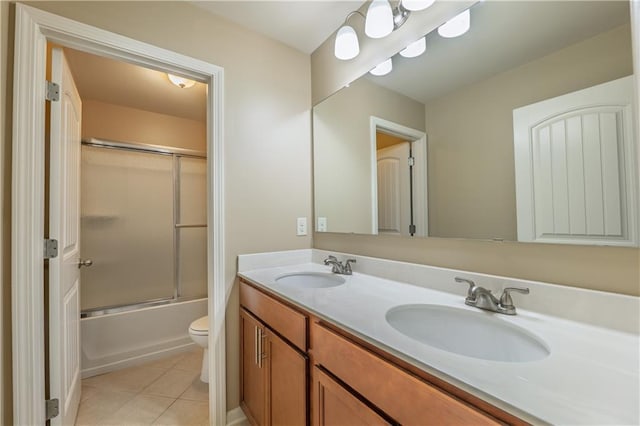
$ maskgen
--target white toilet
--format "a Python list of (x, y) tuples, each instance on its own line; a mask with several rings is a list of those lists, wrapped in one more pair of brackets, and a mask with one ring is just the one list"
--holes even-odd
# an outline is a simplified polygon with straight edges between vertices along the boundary
[(209, 371), (208, 364), (208, 334), (209, 330), (208, 323), (208, 316), (204, 316), (192, 322), (189, 328), (189, 334), (191, 338), (195, 343), (204, 348), (200, 380), (206, 383), (209, 383), (208, 372)]

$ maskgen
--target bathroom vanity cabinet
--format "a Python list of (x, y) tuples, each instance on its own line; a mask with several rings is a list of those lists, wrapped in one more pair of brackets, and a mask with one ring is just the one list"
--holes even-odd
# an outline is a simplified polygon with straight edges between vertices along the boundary
[(269, 292), (240, 279), (241, 325), (241, 405), (253, 425), (296, 425), (311, 424), (315, 426), (344, 425), (382, 425), (391, 424), (414, 425), (434, 424), (445, 425), (472, 424), (476, 425), (525, 424), (522, 420), (408, 363), (341, 328), (304, 310)]
[(241, 402), (243, 410), (253, 425), (303, 425), (308, 423), (307, 393), (308, 385), (308, 357), (306, 353), (307, 339), (307, 319), (305, 315), (292, 309), (252, 287), (242, 284), (241, 289), (240, 329), (241, 339)]

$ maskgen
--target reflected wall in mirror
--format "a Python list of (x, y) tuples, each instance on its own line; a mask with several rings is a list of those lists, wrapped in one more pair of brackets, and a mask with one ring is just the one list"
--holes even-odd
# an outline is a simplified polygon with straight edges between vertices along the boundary
[[(484, 1), (471, 8), (471, 29), (461, 37), (444, 39), (435, 31), (427, 35), (427, 51), (418, 58), (393, 57), (393, 72), (381, 77), (365, 75), (314, 107), (314, 173), (316, 225), (316, 231), (370, 234), (386, 232), (419, 236), (534, 241), (581, 244), (637, 245), (638, 187), (637, 144), (632, 125), (633, 79), (622, 79), (633, 74), (629, 5), (627, 1), (518, 2)], [(377, 164), (384, 152), (376, 147), (377, 132), (401, 137), (411, 148), (413, 171), (401, 170), (398, 178), (389, 178), (391, 166)], [(602, 84), (616, 80), (626, 84), (621, 99), (611, 99), (610, 85)], [(415, 148), (418, 134), (426, 134), (427, 150), (416, 155)], [(590, 99), (588, 94), (596, 91), (604, 97)], [(404, 199), (413, 204), (413, 209), (399, 202)], [(411, 131), (409, 136), (393, 128)]]

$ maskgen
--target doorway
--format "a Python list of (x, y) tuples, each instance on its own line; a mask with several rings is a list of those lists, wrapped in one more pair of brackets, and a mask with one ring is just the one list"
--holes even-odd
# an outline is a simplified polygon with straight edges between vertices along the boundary
[(151, 68), (163, 72), (175, 74), (207, 84), (207, 150), (210, 156), (207, 162), (207, 251), (212, 254), (207, 261), (207, 278), (209, 323), (210, 399), (209, 410), (211, 422), (224, 425), (226, 414), (225, 392), (224, 327), (225, 292), (224, 278), (223, 155), (223, 68), (210, 64), (23, 5), (16, 4), (16, 32), (14, 96), (15, 100), (12, 190), (13, 196), (12, 237), (12, 309), (14, 366), (14, 421), (18, 424), (42, 424), (46, 421), (45, 404), (45, 363), (42, 343), (44, 336), (44, 297), (43, 290), (45, 253), (43, 249), (44, 223), (45, 142), (44, 138), (45, 104), (42, 95), (45, 91), (46, 45), (49, 42)]

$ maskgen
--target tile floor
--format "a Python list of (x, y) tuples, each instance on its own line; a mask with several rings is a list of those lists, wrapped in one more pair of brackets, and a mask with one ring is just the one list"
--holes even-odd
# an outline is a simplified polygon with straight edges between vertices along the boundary
[(202, 348), (192, 351), (133, 367), (85, 379), (82, 382), (82, 395), (76, 425), (169, 425), (175, 426), (182, 425), (209, 425), (208, 412), (208, 385), (199, 380), (202, 357)]

